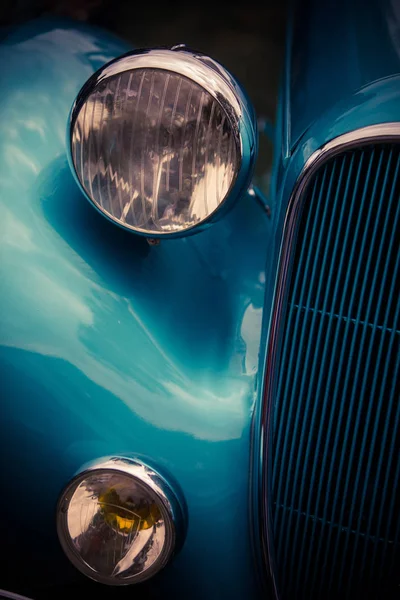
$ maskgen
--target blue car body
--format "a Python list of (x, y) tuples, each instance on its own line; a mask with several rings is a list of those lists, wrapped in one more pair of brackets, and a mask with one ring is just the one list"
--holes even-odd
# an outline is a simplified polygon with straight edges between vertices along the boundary
[(168, 597), (218, 600), (263, 597), (264, 562), (260, 539), (260, 489), (264, 466), (261, 455), (265, 363), (283, 228), (287, 208), (297, 181), (311, 155), (332, 139), (360, 127), (400, 121), (400, 43), (394, 2), (300, 2), (290, 19), (285, 66), (279, 98), (269, 216), (247, 193), (224, 218), (199, 235), (164, 241), (157, 247), (107, 221), (85, 201), (71, 173), (66, 156), (66, 130), (69, 111), (79, 89), (96, 69), (129, 49), (124, 42), (97, 28), (51, 18), (34, 21), (8, 32), (0, 44), (1, 93), (0, 97), (1, 307), (0, 377), (2, 384), (2, 454), (0, 516), (3, 545), (10, 549), (10, 566), (2, 572), (0, 587), (26, 593), (82, 582), (83, 577), (73, 569), (59, 547), (55, 529), (55, 509), (60, 490), (85, 463), (106, 455), (135, 455), (176, 479), (188, 506), (188, 531), (183, 549), (146, 590), (152, 587)]

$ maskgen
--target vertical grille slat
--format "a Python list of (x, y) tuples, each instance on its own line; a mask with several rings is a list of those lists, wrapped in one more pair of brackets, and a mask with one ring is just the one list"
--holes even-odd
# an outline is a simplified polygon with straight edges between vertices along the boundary
[[(341, 253), (337, 272), (335, 287), (333, 294), (333, 304), (335, 305), (343, 268), (346, 267), (344, 253)], [(298, 570), (296, 581), (296, 586), (300, 585), (299, 579), (303, 566), (303, 561), (306, 555), (306, 546), (307, 536), (303, 534), (300, 553), (300, 564)], [(352, 220), (354, 210), (355, 202), (351, 201), (350, 209), (346, 223), (346, 227), (343, 240), (344, 245), (348, 244), (351, 229), (350, 224)], [(353, 200), (359, 188), (361, 168), (363, 163), (363, 156), (359, 162), (353, 190)], [(336, 357), (339, 348), (337, 341), (340, 328), (336, 327), (335, 335), (332, 346), (332, 351)], [(317, 463), (315, 460), (312, 467), (311, 479), (309, 489), (310, 490), (314, 489)], [(313, 497), (311, 493), (306, 494), (306, 514), (310, 514)], [(316, 452), (317, 454), (321, 444), (324, 442), (322, 435), (323, 429), (321, 428), (319, 433)], [(329, 383), (332, 376), (334, 360), (329, 363), (328, 381)], [(296, 543), (300, 532), (301, 521), (298, 517)], [(328, 440), (331, 428), (333, 411), (331, 411), (331, 417), (328, 428)], [(329, 410), (329, 401), (327, 397), (325, 403), (325, 410)], [(311, 438), (309, 438), (308, 457), (312, 447)], [(295, 558), (295, 552), (296, 546), (293, 544), (292, 563)], [(327, 455), (325, 451), (323, 458), (323, 465), (326, 465)], [(339, 230), (337, 238), (339, 241), (341, 232)], [(338, 318), (342, 317), (339, 313)], [(334, 325), (331, 321), (330, 326)], [(354, 164), (354, 157), (352, 157), (353, 162)], [(317, 502), (319, 505), (319, 498)]]
[(400, 344), (400, 150), (399, 144), (382, 142), (344, 151), (326, 162), (313, 176), (302, 199), (291, 259), (291, 271), (283, 309), (272, 405), (272, 461), (271, 470), (272, 526), (278, 578), (282, 600), (377, 599), (388, 597), (398, 589), (396, 565), (400, 558), (399, 522), (400, 488), (399, 462)]
[[(293, 462), (295, 459), (294, 451), (299, 446), (292, 441), (295, 440), (300, 442), (301, 430), (299, 416), (301, 410), (307, 411), (307, 406), (296, 403), (296, 392), (300, 389), (300, 397), (307, 372), (300, 367), (300, 362), (295, 362), (296, 366), (294, 374), (294, 380), (291, 391), (291, 404), (295, 409), (294, 428), (293, 433), (290, 437), (291, 444), (288, 462), (288, 468), (292, 468)], [(321, 221), (321, 227), (318, 236), (318, 241), (315, 253), (320, 254), (323, 248), (323, 241), (327, 220), (329, 213), (329, 207), (328, 203), (324, 203), (324, 208)], [(311, 350), (310, 345), (307, 345), (308, 327), (306, 318), (303, 322), (300, 335), (300, 348), (307, 347), (307, 356)], [(280, 503), (287, 507), (290, 487), (288, 483), (290, 479), (286, 478), (284, 496)], [(292, 513), (289, 514), (289, 525), (286, 530), (285, 547), (286, 549), (290, 541), (292, 518)], [(312, 272), (312, 280), (316, 279), (317, 270), (324, 268), (325, 254), (323, 256), (322, 265), (318, 265), (315, 260)], [(331, 195), (335, 173), (334, 169), (330, 175), (327, 196)], [(310, 321), (310, 331), (309, 335), (312, 335), (316, 322), (315, 314), (311, 314)], [(304, 293), (307, 292), (305, 301), (308, 305), (312, 290), (312, 285), (307, 289), (303, 287)], [(319, 284), (316, 291), (318, 299), (321, 292), (321, 286)], [(278, 544), (280, 547), (280, 543), (284, 536), (281, 535)], [(285, 569), (285, 558), (283, 557), (283, 564)], [(300, 297), (300, 303), (304, 298)], [(293, 491), (296, 491), (293, 485)], [(323, 280), (320, 277), (319, 281)]]
[[(354, 478), (353, 464), (355, 449), (359, 445), (362, 434), (360, 428), (360, 420), (363, 414), (363, 404), (356, 401), (356, 391), (358, 387), (359, 378), (363, 378), (364, 367), (360, 372), (361, 365), (366, 359), (364, 353), (360, 351), (357, 355), (355, 362), (348, 362), (343, 396), (349, 399), (351, 414), (355, 415), (354, 428), (347, 427), (345, 440), (341, 450), (342, 455), (340, 461), (345, 479), (343, 496), (351, 495), (350, 512), (347, 522), (352, 523), (357, 495), (360, 471), (358, 467)], [(363, 269), (365, 274), (370, 272), (372, 251), (379, 220), (374, 213), (374, 203), (370, 202), (362, 239), (356, 275), (357, 282)], [(357, 327), (360, 323), (363, 301), (367, 294), (367, 278), (363, 277), (355, 320), (357, 325), (352, 334), (352, 339), (350, 351), (350, 355), (357, 354), (356, 344), (360, 343), (360, 348), (365, 348), (365, 339), (366, 327), (362, 328), (361, 335)], [(384, 150), (381, 149), (371, 197), (375, 197), (377, 191), (379, 178), (384, 160)], [(346, 553), (348, 548), (350, 530), (348, 526), (345, 535), (345, 542), (343, 552)], [(341, 583), (343, 575), (344, 563), (342, 562), (338, 577)], [(371, 244), (369, 242), (369, 227), (374, 222)], [(351, 298), (353, 304), (357, 289), (354, 285)], [(339, 519), (339, 527), (343, 526), (343, 516), (342, 512)], [(377, 211), (379, 215), (382, 209), (382, 202), (379, 202)], [(316, 581), (316, 571), (314, 571), (312, 591)], [(367, 410), (366, 420), (369, 420), (370, 403)], [(362, 513), (362, 507), (358, 506), (359, 510), (359, 517)], [(364, 435), (368, 430), (366, 425), (363, 430)], [(347, 450), (351, 452), (347, 458)], [(352, 491), (348, 488), (351, 483)], [(323, 583), (322, 576), (319, 584)], [(368, 256), (365, 263), (365, 254)], [(349, 419), (348, 423), (354, 423)]]
[[(290, 339), (289, 332), (292, 326), (296, 330), (301, 316), (297, 314), (295, 315), (289, 315), (289, 320), (287, 328), (288, 332), (284, 345), (284, 352), (290, 351), (289, 364), (289, 369), (294, 366), (295, 345), (293, 344), (289, 351)], [(312, 253), (308, 251), (308, 255), (302, 254), (299, 261), (300, 267), (296, 276), (295, 283), (295, 290), (299, 286), (301, 280), (301, 294), (303, 294), (306, 287), (306, 280), (301, 278), (301, 266), (308, 272), (311, 259)], [(278, 431), (277, 447), (279, 456), (286, 456), (286, 448), (288, 441), (288, 430), (284, 428), (285, 420), (280, 420)], [(321, 211), (323, 206), (322, 197), (322, 192), (324, 188), (326, 177), (326, 169), (324, 171), (321, 183), (318, 176), (315, 187), (313, 191), (313, 201), (318, 195), (317, 212)], [(282, 369), (279, 383), (278, 394), (286, 394), (290, 380), (291, 370), (286, 375)], [(284, 466), (277, 463), (273, 473), (279, 473), (278, 490), (278, 504), (280, 499), (280, 492), (283, 484), (284, 476)], [(316, 232), (318, 220), (315, 218), (312, 229), (312, 238), (316, 239)], [(288, 411), (292, 412), (292, 406), (285, 405)], [(287, 416), (291, 420), (291, 414)], [(294, 317), (295, 323), (291, 322)], [(284, 391), (281, 387), (284, 386)]]
[[(329, 319), (326, 329), (324, 329), (324, 320), (320, 319), (317, 347), (323, 342), (323, 346), (321, 363), (324, 364), (326, 359), (329, 346), (330, 335), (334, 322), (332, 313), (326, 313), (330, 292), (330, 288), (334, 280), (332, 276), (337, 265), (339, 246), (343, 228), (347, 222), (345, 207), (345, 201), (340, 205), (337, 201), (339, 192), (342, 189), (340, 183), (336, 190), (335, 200), (340, 209), (340, 214), (337, 226), (338, 232), (335, 240), (329, 269), (328, 278), (329, 284), (326, 288), (324, 298), (322, 313), (329, 315)], [(320, 413), (316, 410), (317, 403), (312, 404), (311, 397), (313, 386), (309, 383), (307, 395), (307, 404), (311, 412), (310, 429), (313, 430), (316, 424), (316, 420), (319, 416), (321, 423), (325, 422), (327, 415), (329, 403), (325, 397)], [(308, 463), (311, 451), (311, 438), (306, 435), (307, 431), (307, 427), (303, 426), (302, 436), (305, 441), (307, 439), (305, 453), (305, 462)], [(346, 200), (349, 191), (351, 176), (354, 165), (354, 157), (351, 157), (346, 183), (343, 195)], [(299, 514), (297, 514), (295, 534), (292, 547), (292, 562), (294, 558), (294, 550), (296, 546), (300, 531), (300, 521)], [(320, 388), (325, 370), (320, 368), (317, 374), (316, 394), (320, 394)], [(298, 454), (296, 469), (296, 482), (299, 475), (300, 467), (301, 463), (299, 459), (302, 454), (302, 446)], [(299, 506), (301, 506), (306, 489), (303, 480), (300, 491)], [(317, 454), (322, 441), (322, 434), (323, 428), (320, 426), (318, 437), (316, 444), (317, 450)], [(310, 487), (313, 487), (315, 480), (315, 463), (312, 470)], [(333, 297), (336, 293), (337, 281), (336, 279), (333, 291)], [(313, 374), (315, 371), (318, 363), (315, 361), (313, 367)], [(324, 340), (322, 339), (324, 333)], [(293, 485), (296, 487), (297, 483)]]
[[(374, 417), (374, 421), (362, 493), (362, 499), (366, 498), (367, 492), (366, 485), (370, 479), (373, 455), (377, 442), (377, 435), (380, 422), (384, 398), (381, 397)], [(370, 390), (371, 397), (375, 397), (377, 382), (377, 376), (381, 366), (385, 337), (381, 335), (375, 361), (374, 376)], [(375, 505), (378, 488), (382, 458), (382, 453), (379, 461), (377, 457), (377, 467), (375, 476), (377, 485), (375, 485), (372, 495), (367, 527), (367, 536), (369, 533), (375, 511)], [(372, 290), (377, 286), (378, 275), (380, 271), (385, 238), (381, 237), (377, 256), (375, 262), (375, 269)], [(368, 356), (362, 383), (361, 396), (365, 395), (368, 379), (367, 374), (370, 368), (374, 345), (370, 343), (368, 351)], [(389, 270), (384, 268), (376, 309), (379, 315), (384, 297), (384, 290)], [(384, 205), (384, 200), (393, 153), (390, 151), (386, 168), (385, 178), (381, 193), (380, 208)], [(393, 243), (398, 226), (397, 218), (395, 218), (391, 229), (389, 248), (393, 248)], [(361, 455), (365, 454), (368, 428), (365, 427), (361, 451)], [(385, 211), (385, 218), (382, 231), (388, 231), (390, 211)], [(389, 301), (386, 306), (386, 310), (383, 328), (387, 326), (391, 306)], [(398, 271), (395, 266), (392, 276), (392, 289), (398, 279)], [(392, 191), (389, 197), (389, 206), (393, 200), (394, 185), (398, 172), (397, 168), (392, 185)], [(361, 530), (361, 521), (359, 517), (357, 526), (356, 543)], [(372, 303), (373, 295), (370, 295), (368, 307), (368, 317), (372, 310)], [(364, 545), (361, 568), (365, 570), (365, 554), (366, 546)], [(350, 572), (354, 564), (356, 544), (353, 549)], [(371, 422), (372, 412), (372, 403), (369, 404), (368, 421)], [(357, 481), (361, 474), (360, 463), (357, 474)], [(373, 329), (374, 339), (378, 332), (376, 326)], [(399, 214), (399, 201), (396, 213)], [(377, 226), (373, 234), (377, 234)], [(389, 412), (393, 406), (389, 405)], [(391, 297), (392, 293), (388, 292)], [(381, 394), (383, 390), (379, 390)]]
[[(348, 335), (354, 333), (347, 322), (344, 331), (339, 326), (336, 330), (333, 349), (339, 349), (340, 353), (336, 376), (336, 382), (333, 378), (335, 374), (334, 370), (336, 362), (332, 359), (329, 369), (327, 390), (332, 383), (334, 383), (333, 400), (333, 406), (338, 406), (339, 410), (332, 410), (328, 427), (321, 471), (325, 472), (329, 456), (335, 457), (338, 450), (340, 427), (334, 430), (335, 416), (341, 425), (345, 408), (345, 394), (342, 398), (342, 402), (336, 397), (341, 379), (340, 375), (346, 358), (346, 343)], [(362, 228), (363, 218), (363, 212), (359, 209), (352, 239), (350, 244), (349, 261), (346, 268), (346, 253), (342, 253), (344, 265), (345, 276), (344, 289), (348, 289), (350, 285), (350, 275), (357, 263), (358, 256), (355, 251), (357, 239)], [(366, 202), (368, 186), (370, 179), (374, 155), (373, 151), (369, 159), (367, 174), (363, 184), (360, 204), (363, 206)], [(328, 500), (332, 489), (334, 460), (331, 460), (327, 481), (326, 500)], [(346, 294), (342, 294), (339, 310), (340, 317), (344, 314)], [(329, 528), (326, 542), (326, 555), (329, 550), (333, 529)], [(333, 505), (331, 513), (335, 519), (338, 499), (338, 493), (333, 498)], [(352, 204), (351, 208), (356, 207), (358, 197), (355, 193), (352, 199)], [(319, 505), (322, 488), (318, 487), (317, 508)], [(326, 556), (322, 560), (322, 570), (326, 565)], [(333, 450), (330, 443), (332, 434), (334, 435)], [(328, 506), (327, 501), (324, 506), (324, 515), (329, 507)], [(313, 486), (310, 486), (310, 499), (312, 496)], [(340, 475), (343, 465), (343, 461), (340, 461)], [(313, 542), (315, 539), (315, 529), (313, 529)], [(349, 230), (353, 222), (349, 219)], [(350, 299), (350, 313), (353, 304)], [(310, 556), (308, 556), (308, 565), (310, 565)], [(314, 468), (318, 467), (315, 461)], [(360, 157), (360, 163), (364, 157)], [(337, 280), (341, 282), (341, 276)], [(340, 482), (340, 476), (336, 479)], [(319, 547), (317, 552), (319, 555)]]
[[(293, 506), (296, 502), (296, 493), (299, 483), (300, 485), (298, 505), (301, 505), (302, 500), (305, 488), (303, 484), (303, 481), (299, 482), (300, 463), (299, 457), (303, 454), (306, 437), (306, 430), (305, 423), (310, 423), (311, 429), (315, 418), (315, 411), (310, 400), (310, 395), (318, 383), (317, 361), (314, 361), (309, 379), (307, 378), (305, 369), (303, 370), (301, 383), (299, 391), (299, 396), (305, 399), (304, 415), (303, 420), (296, 459), (290, 505)], [(328, 250), (329, 246), (325, 245), (316, 298), (316, 304), (322, 306), (322, 312), (326, 311), (326, 306), (329, 290), (329, 286), (323, 286), (324, 276), (328, 269), (327, 278), (331, 282), (332, 267), (334, 263), (334, 259), (328, 262)], [(346, 165), (346, 159), (345, 157), (340, 166), (340, 172), (337, 187), (333, 190), (335, 200), (326, 231), (324, 222), (321, 227), (322, 237), (331, 237), (333, 227), (337, 216), (340, 226), (343, 216), (343, 207), (337, 202), (337, 198), (340, 191), (343, 179), (343, 175)], [(310, 337), (315, 329), (316, 344), (315, 350), (309, 345), (308, 350), (317, 352), (323, 342), (324, 320), (319, 318), (319, 314), (313, 314), (312, 327), (310, 331)], [(294, 535), (294, 540), (298, 538), (298, 528), (299, 514), (297, 513), (295, 524), (296, 529)], [(287, 536), (284, 564), (286, 563), (286, 556), (291, 540), (290, 536)], [(306, 444), (305, 451), (306, 457), (309, 453), (309, 444)], [(336, 242), (332, 256), (336, 255), (337, 246)], [(292, 511), (289, 520), (295, 515)], [(288, 530), (292, 529), (289, 523)], [(328, 192), (332, 192), (331, 188)], [(340, 214), (338, 214), (340, 208)]]

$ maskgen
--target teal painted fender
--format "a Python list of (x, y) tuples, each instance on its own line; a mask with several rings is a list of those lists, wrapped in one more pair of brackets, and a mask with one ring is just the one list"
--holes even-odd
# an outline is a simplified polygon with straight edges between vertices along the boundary
[(164, 241), (158, 246), (149, 246), (146, 240), (118, 228), (96, 212), (82, 196), (68, 167), (65, 144), (68, 113), (78, 90), (95, 69), (128, 48), (109, 34), (72, 23), (49, 20), (30, 23), (6, 37), (0, 48), (1, 93), (0, 97), (1, 309), (0, 378), (2, 382), (1, 450), (2, 454), (0, 517), (3, 543), (18, 540), (20, 556), (14, 554), (9, 563), (26, 562), (19, 573), (18, 586), (58, 583), (82, 580), (61, 553), (55, 533), (55, 508), (60, 490), (84, 463), (105, 455), (135, 454), (149, 460), (177, 480), (187, 502), (189, 523), (185, 545), (172, 564), (166, 568), (157, 583), (169, 598), (239, 599), (255, 597), (255, 574), (250, 546), (249, 499), (250, 427), (259, 385), (258, 365), (265, 282), (265, 265), (269, 252), (271, 222), (250, 196), (244, 196), (224, 219), (195, 237)]

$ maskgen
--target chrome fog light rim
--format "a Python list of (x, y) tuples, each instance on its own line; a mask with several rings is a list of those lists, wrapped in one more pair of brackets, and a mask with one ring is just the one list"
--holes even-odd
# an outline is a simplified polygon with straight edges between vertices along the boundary
[[(174, 553), (179, 549), (183, 542), (185, 533), (185, 512), (182, 500), (164, 477), (144, 463), (137, 459), (116, 457), (107, 457), (88, 465), (69, 482), (60, 496), (57, 509), (57, 533), (64, 552), (75, 567), (88, 577), (103, 584), (117, 586), (135, 584), (150, 578), (167, 565)], [(120, 577), (101, 572), (83, 558), (74, 541), (70, 531), (69, 514), (74, 496), (81, 486), (95, 477), (104, 477), (130, 480), (134, 488), (153, 500), (157, 508), (164, 527), (164, 539), (161, 550), (152, 563), (141, 571), (129, 574), (125, 577)], [(121, 509), (125, 511), (122, 516), (126, 518), (126, 509)]]
[[(251, 103), (239, 84), (227, 70), (211, 58), (180, 47), (175, 50), (162, 49), (142, 50), (136, 51), (115, 59), (98, 71), (88, 80), (79, 93), (71, 110), (69, 120), (67, 146), (69, 162), (75, 179), (86, 197), (106, 218), (123, 228), (144, 236), (153, 238), (172, 237), (180, 237), (200, 231), (225, 214), (250, 184), (257, 152), (258, 141), (257, 134), (257, 121)], [(214, 210), (199, 221), (180, 230), (163, 231), (149, 230), (123, 222), (102, 207), (91, 196), (77, 172), (73, 156), (73, 136), (77, 119), (87, 100), (103, 82), (115, 76), (134, 71), (139, 69), (152, 70), (183, 77), (201, 87), (206, 95), (211, 96), (226, 116), (231, 128), (236, 150), (235, 171), (230, 186)]]

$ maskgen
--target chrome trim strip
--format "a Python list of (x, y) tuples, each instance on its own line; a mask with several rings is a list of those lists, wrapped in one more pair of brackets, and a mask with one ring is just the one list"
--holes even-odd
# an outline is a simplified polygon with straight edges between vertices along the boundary
[(150, 69), (163, 70), (182, 75), (202, 87), (224, 106), (225, 101), (228, 105), (227, 110), (231, 117), (233, 112), (237, 120), (241, 118), (244, 113), (248, 112), (247, 102), (241, 89), (229, 72), (213, 59), (202, 54), (193, 52), (187, 49), (176, 51), (156, 48), (134, 51), (116, 59), (107, 64), (95, 74), (94, 83), (98, 84), (102, 81), (119, 74), (136, 69)]
[(265, 571), (270, 575), (275, 600), (279, 599), (278, 587), (275, 578), (275, 564), (270, 507), (268, 501), (268, 493), (271, 470), (269, 464), (270, 459), (272, 402), (274, 386), (274, 375), (277, 359), (277, 343), (282, 311), (287, 290), (287, 282), (293, 245), (301, 202), (308, 184), (315, 173), (327, 160), (354, 146), (364, 146), (373, 141), (388, 142), (400, 139), (400, 122), (392, 122), (364, 127), (339, 136), (333, 139), (312, 154), (305, 164), (297, 180), (288, 204), (283, 230), (278, 262), (278, 268), (268, 334), (264, 385), (261, 412), (261, 433), (260, 438), (262, 445), (260, 451), (261, 463), (255, 466), (261, 474), (261, 489), (256, 491), (258, 498), (258, 509), (261, 529), (260, 533), (261, 553), (263, 557)]

